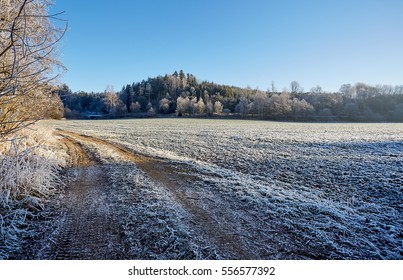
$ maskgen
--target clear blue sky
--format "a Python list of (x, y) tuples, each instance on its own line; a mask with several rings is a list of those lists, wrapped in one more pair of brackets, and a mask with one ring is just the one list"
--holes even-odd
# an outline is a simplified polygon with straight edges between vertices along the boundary
[(403, 0), (397, 0), (294, 0), (141, 0), (86, 0), (80, 1), (56, 0), (52, 11), (65, 11), (63, 17), (69, 21), (69, 29), (62, 43), (62, 60), (69, 70), (62, 80), (74, 91), (104, 91), (107, 85), (114, 85), (116, 90), (120, 90), (123, 85), (183, 69), (185, 73), (192, 73), (200, 79), (244, 87), (248, 86), (269, 89), (272, 79), (279, 90), (289, 86), (291, 81), (296, 80), (307, 90), (319, 84), (324, 90), (337, 91), (342, 83), (358, 83), (403, 85)]

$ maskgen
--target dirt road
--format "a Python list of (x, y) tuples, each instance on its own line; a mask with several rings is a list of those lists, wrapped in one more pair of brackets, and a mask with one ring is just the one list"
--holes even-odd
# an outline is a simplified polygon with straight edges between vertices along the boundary
[(125, 249), (123, 239), (123, 232), (114, 211), (108, 207), (109, 203), (108, 198), (106, 195), (109, 183), (109, 179), (103, 170), (102, 165), (91, 154), (86, 151), (82, 145), (74, 139), (63, 135), (62, 141), (67, 148), (70, 156), (72, 166), (67, 172), (67, 176), (68, 180), (61, 204), (61, 211), (56, 222), (57, 227), (56, 234), (50, 237), (53, 241), (51, 245), (43, 254), (42, 258), (49, 259), (120, 259), (125, 258)]
[(321, 253), (304, 250), (301, 242), (296, 242), (295, 236), (285, 228), (277, 226), (261, 212), (257, 212), (230, 192), (224, 193), (217, 189), (212, 182), (204, 181), (202, 176), (196, 176), (198, 171), (185, 164), (147, 156), (137, 153), (122, 145), (85, 135), (60, 130), (55, 133), (67, 150), (72, 166), (66, 169), (64, 177), (65, 184), (59, 195), (54, 199), (50, 217), (38, 224), (34, 240), (29, 240), (24, 252), (16, 258), (37, 259), (301, 259), (318, 257)]
[[(161, 160), (134, 153), (126, 147), (88, 136), (65, 131), (58, 131), (57, 134), (66, 148), (70, 157), (71, 165), (66, 172), (66, 182), (64, 190), (59, 198), (59, 207), (52, 219), (47, 232), (42, 233), (42, 238), (32, 246), (36, 251), (29, 258), (52, 259), (125, 259), (148, 258), (155, 259), (189, 258), (214, 259), (218, 258), (247, 259), (259, 258), (256, 254), (246, 247), (241, 235), (237, 234), (228, 224), (237, 223), (225, 208), (221, 209), (201, 190), (197, 190), (197, 184), (200, 180), (184, 167)], [(130, 170), (135, 170), (136, 166), (146, 179), (146, 183), (139, 186), (127, 179)], [(108, 158), (104, 153), (114, 155), (114, 159)], [(160, 188), (150, 193), (147, 189)], [(164, 197), (161, 193), (166, 193)]]
[[(191, 216), (191, 222), (203, 236), (205, 240), (212, 243), (221, 251), (223, 256), (227, 255), (237, 258), (250, 259), (255, 256), (243, 247), (241, 242), (236, 235), (226, 232), (206, 209), (206, 205), (200, 205), (200, 198), (195, 197), (193, 192), (191, 200), (180, 188), (184, 183), (193, 183), (197, 178), (173, 167), (167, 162), (137, 154), (120, 145), (113, 144), (103, 140), (70, 132), (59, 132), (68, 148), (75, 167), (75, 178), (68, 192), (66, 204), (68, 220), (67, 227), (61, 235), (61, 247), (53, 251), (55, 255), (68, 259), (76, 257), (107, 258), (117, 258), (125, 256), (124, 250), (119, 233), (118, 223), (114, 221), (119, 217), (112, 217), (113, 213), (109, 213), (105, 210), (107, 202), (102, 200), (104, 188), (108, 185), (108, 179), (106, 174), (102, 173), (102, 165), (98, 162), (93, 160), (94, 157), (89, 154), (78, 141), (95, 144), (103, 149), (108, 149), (133, 162), (153, 180), (165, 186), (175, 199)], [(85, 236), (91, 236), (89, 241)], [(105, 245), (99, 247), (99, 243)], [(116, 249), (111, 251), (110, 247)], [(105, 221), (109, 221), (106, 225)]]

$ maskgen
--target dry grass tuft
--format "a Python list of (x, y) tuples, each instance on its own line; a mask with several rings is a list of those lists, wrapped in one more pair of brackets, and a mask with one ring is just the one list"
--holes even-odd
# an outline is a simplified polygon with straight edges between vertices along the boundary
[(23, 234), (28, 232), (27, 220), (35, 218), (39, 211), (43, 210), (48, 199), (54, 192), (56, 186), (60, 184), (58, 180), (58, 173), (60, 166), (65, 164), (64, 160), (65, 156), (60, 151), (62, 150), (54, 148), (57, 142), (52, 135), (51, 131), (43, 128), (33, 127), (34, 128), (24, 130), (8, 141), (0, 142), (0, 259), (8, 259), (11, 253), (18, 249), (21, 243), (21, 238)]

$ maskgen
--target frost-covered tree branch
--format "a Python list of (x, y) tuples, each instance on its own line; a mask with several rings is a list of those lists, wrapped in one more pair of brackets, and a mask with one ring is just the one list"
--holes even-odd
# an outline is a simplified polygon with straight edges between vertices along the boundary
[(0, 0), (0, 138), (4, 138), (16, 131), (42, 118), (48, 113), (46, 104), (52, 101), (51, 83), (65, 68), (58, 59), (57, 52), (57, 47), (67, 28), (67, 23), (61, 28), (54, 26), (50, 19), (56, 19), (59, 14), (49, 15), (49, 9), (52, 4), (49, 0)]

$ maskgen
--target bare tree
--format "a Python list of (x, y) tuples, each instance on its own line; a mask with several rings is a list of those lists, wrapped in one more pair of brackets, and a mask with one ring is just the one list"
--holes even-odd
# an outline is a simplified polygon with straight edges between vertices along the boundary
[(310, 113), (314, 111), (314, 107), (310, 104), (304, 99), (300, 100), (296, 98), (293, 98), (291, 101), (291, 105), (294, 119), (304, 118), (306, 117), (308, 113)]
[(130, 106), (130, 111), (134, 113), (139, 113), (141, 109), (141, 106), (137, 100), (136, 102), (132, 102)]
[(202, 98), (200, 97), (199, 101), (197, 103), (197, 107), (198, 113), (202, 115), (203, 113), (204, 115), (206, 105), (205, 104)]
[(352, 98), (354, 95), (353, 90), (354, 92), (353, 86), (352, 88), (351, 84), (344, 84), (340, 87), (339, 91), (342, 95), (343, 96), (350, 98)]
[(274, 117), (287, 117), (290, 113), (292, 110), (292, 104), (291, 102), (289, 93), (285, 92), (284, 92), (279, 95), (278, 94), (274, 94), (269, 98), (268, 105), (270, 114)]
[(277, 90), (275, 86), (274, 81), (272, 81), (271, 84), (271, 93), (273, 93), (277, 92)]
[(207, 99), (206, 104), (205, 110), (208, 116), (211, 116), (212, 115), (214, 111), (214, 107), (211, 100)]
[(48, 11), (51, 4), (48, 0), (0, 0), (0, 127), (0, 138), (4, 138), (14, 132), (46, 116), (47, 112), (47, 103), (51, 101), (52, 96), (50, 84), (64, 68), (62, 64), (57, 58), (57, 45), (67, 29), (67, 25), (63, 28), (56, 28), (51, 21), (59, 15), (49, 15)]
[(105, 91), (104, 103), (106, 111), (107, 111), (110, 113), (116, 111), (117, 106), (118, 108), (119, 100), (119, 96), (118, 96), (113, 88), (114, 87), (107, 86), (106, 90)]
[(263, 117), (268, 106), (268, 98), (266, 93), (259, 91), (254, 96), (253, 104), (252, 108), (261, 118)]
[(303, 89), (300, 84), (296, 81), (292, 81), (290, 84), (290, 87), (291, 93), (302, 93), (303, 91)]
[(317, 85), (317, 86), (311, 88), (310, 92), (316, 94), (323, 94), (324, 92), (321, 86)]
[(194, 115), (197, 111), (197, 98), (198, 97), (194, 96), (190, 98), (189, 106), (190, 106), (189, 110), (191, 115)]
[(223, 106), (221, 102), (220, 101), (216, 101), (214, 104), (214, 112), (218, 114), (221, 114), (223, 110)]
[(103, 100), (104, 105), (105, 109), (109, 115), (113, 117), (116, 116), (121, 115), (125, 113), (127, 113), (127, 108), (114, 89), (114, 87), (110, 85), (109, 84), (106, 88), (105, 92), (105, 96)]
[(169, 112), (170, 108), (171, 101), (166, 98), (162, 98), (159, 102), (159, 109), (161, 113), (166, 114)]
[(146, 91), (148, 98), (148, 103), (150, 103), (150, 98), (152, 91), (152, 87), (150, 83), (147, 83), (146, 86)]
[(183, 97), (179, 96), (177, 99), (176, 115), (181, 116), (188, 112), (189, 104), (190, 102), (188, 97)]
[(244, 116), (248, 113), (249, 105), (250, 102), (249, 101), (246, 97), (241, 97), (239, 102), (236, 106), (235, 111), (243, 116)]

